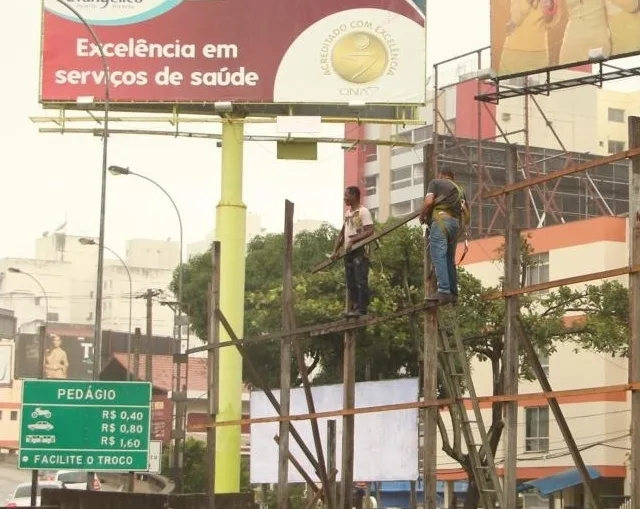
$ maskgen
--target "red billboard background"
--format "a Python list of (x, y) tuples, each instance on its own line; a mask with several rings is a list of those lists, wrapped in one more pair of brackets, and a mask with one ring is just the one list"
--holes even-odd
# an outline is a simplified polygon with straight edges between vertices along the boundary
[[(226, 101), (257, 102), (303, 102), (334, 103), (357, 99), (380, 103), (419, 103), (424, 101), (424, 77), (419, 69), (424, 67), (424, 15), (413, 0), (247, 0), (205, 1), (168, 0), (131, 0), (127, 2), (103, 0), (97, 2), (69, 2), (92, 26), (103, 45), (110, 71), (110, 93), (112, 101), (141, 103), (174, 102), (184, 103)], [(104, 96), (104, 73), (101, 59), (88, 29), (54, 0), (44, 0), (42, 45), (41, 102), (76, 102), (79, 97), (88, 96), (100, 101)], [(350, 61), (356, 62), (361, 72), (347, 69)]]

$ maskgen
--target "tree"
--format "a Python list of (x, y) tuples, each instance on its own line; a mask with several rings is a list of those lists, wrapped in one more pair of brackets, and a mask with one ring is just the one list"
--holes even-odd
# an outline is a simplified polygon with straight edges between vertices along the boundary
[[(625, 355), (628, 299), (623, 294), (627, 291), (617, 283), (605, 283), (579, 292), (564, 288), (544, 294), (520, 297), (520, 313), (527, 333), (539, 352), (547, 354), (553, 352), (557, 341), (574, 341), (576, 346)], [(370, 282), (372, 293), (372, 308), (376, 314), (384, 314), (420, 301), (423, 297), (423, 260), (424, 240), (421, 228), (402, 226), (372, 248)], [(337, 231), (328, 225), (318, 230), (297, 235), (294, 245), (294, 278), (295, 306), (298, 326), (334, 321), (344, 307), (345, 284), (342, 265), (337, 263), (327, 270), (311, 276), (309, 269), (329, 253)], [(493, 382), (492, 395), (504, 395), (503, 332), (505, 311), (503, 300), (487, 300), (482, 297), (498, 288), (488, 288), (464, 269), (459, 269), (460, 298), (456, 312), (460, 330), (471, 358), (490, 363)], [(359, 332), (356, 358), (357, 366), (356, 379), (386, 379), (419, 374), (422, 339), (421, 317), (417, 315), (370, 327)], [(269, 235), (254, 239), (248, 246), (246, 264), (245, 336), (253, 336), (280, 329), (282, 309), (281, 300), (283, 245), (283, 235)], [(316, 384), (335, 383), (341, 379), (342, 335), (335, 334), (319, 338), (301, 340), (301, 346), (312, 361), (310, 368)], [(199, 336), (206, 339), (204, 304), (210, 273), (210, 253), (190, 260), (185, 273), (185, 300), (190, 306), (192, 322)], [(273, 388), (279, 383), (279, 343), (262, 341), (248, 348), (252, 359)], [(472, 481), (469, 459), (461, 447), (460, 426), (453, 412), (449, 412), (453, 419), (451, 437), (440, 415), (438, 424), (445, 452), (462, 466)], [(494, 456), (502, 434), (503, 403), (494, 403), (488, 425), (491, 449)], [(524, 238), (521, 250), (522, 284), (526, 281), (526, 271), (531, 255), (530, 247)], [(478, 491), (471, 481), (464, 508), (473, 509), (478, 505)], [(520, 355), (520, 377), (533, 378), (523, 351)], [(563, 317), (571, 312), (581, 313), (584, 318), (567, 326)], [(292, 363), (292, 375), (298, 377), (297, 367)], [(439, 397), (447, 397), (441, 383)], [(502, 251), (498, 250), (495, 255), (499, 260)], [(377, 225), (378, 230), (387, 225)]]

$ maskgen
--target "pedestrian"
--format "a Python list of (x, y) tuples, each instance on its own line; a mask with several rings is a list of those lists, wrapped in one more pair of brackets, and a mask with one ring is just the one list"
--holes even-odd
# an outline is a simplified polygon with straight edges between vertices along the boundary
[(345, 276), (348, 295), (349, 307), (345, 314), (345, 318), (356, 318), (368, 314), (368, 307), (370, 298), (368, 281), (369, 271), (369, 250), (368, 245), (352, 250), (352, 246), (374, 234), (373, 220), (370, 211), (360, 203), (360, 189), (356, 186), (349, 186), (344, 193), (344, 201), (346, 208), (343, 226), (334, 246), (331, 257), (335, 259), (339, 256), (340, 248), (344, 248), (345, 256)]
[(462, 231), (466, 230), (470, 218), (470, 214), (464, 191), (461, 187), (454, 182), (454, 173), (448, 170), (443, 170), (429, 184), (423, 207), (419, 217), (422, 224), (426, 223), (429, 228), (429, 247), (437, 281), (437, 293), (426, 298), (435, 301), (439, 304), (456, 303), (458, 298), (457, 270), (455, 261), (455, 257), (458, 240)]

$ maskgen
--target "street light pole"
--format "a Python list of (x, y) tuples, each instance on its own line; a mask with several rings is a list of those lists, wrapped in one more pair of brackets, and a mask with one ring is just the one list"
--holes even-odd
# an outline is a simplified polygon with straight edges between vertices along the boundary
[[(85, 27), (90, 34), (99, 52), (102, 63), (105, 78), (103, 136), (100, 212), (98, 246), (104, 246), (105, 230), (106, 202), (107, 165), (108, 151), (108, 135), (110, 92), (110, 72), (106, 56), (101, 41), (92, 27), (76, 9), (63, 0), (55, 0), (72, 12)], [(102, 332), (102, 305), (104, 261), (104, 250), (100, 249), (98, 253), (98, 260), (96, 284), (96, 294), (93, 361), (93, 379), (98, 380), (101, 368)], [(87, 489), (91, 490), (91, 483), (88, 483)]]
[[(105, 245), (102, 247), (115, 256), (120, 262), (124, 268), (127, 274), (129, 285), (129, 309), (128, 324), (127, 347), (127, 381), (131, 381), (132, 365), (131, 367), (132, 357), (132, 304), (133, 300), (132, 279), (130, 271), (125, 261), (112, 249)], [(90, 245), (97, 246), (98, 244), (94, 239), (88, 238), (80, 238), (79, 243), (83, 245)]]
[[(178, 324), (177, 340), (179, 345), (178, 354), (181, 354), (182, 338), (182, 316), (183, 294), (183, 225), (180, 212), (175, 202), (166, 189), (154, 180), (146, 176), (132, 171), (128, 168), (112, 165), (107, 169), (113, 176), (124, 175), (133, 175), (148, 181), (162, 191), (170, 201), (176, 213), (179, 224), (179, 233), (180, 237), (179, 248), (178, 295), (177, 316), (176, 320)], [(174, 441), (174, 451), (173, 462), (174, 468), (180, 472), (176, 481), (178, 492), (182, 490), (182, 471), (183, 459), (182, 442), (183, 422), (182, 401), (176, 401), (176, 417)], [(176, 362), (176, 384), (173, 392), (178, 393), (183, 390), (180, 386), (181, 376), (181, 362)], [(188, 363), (185, 369), (185, 375), (188, 376)]]
[[(39, 333), (40, 337), (39, 351), (40, 350), (39, 360), (38, 379), (45, 379), (44, 367), (46, 344), (46, 332), (48, 323), (49, 309), (49, 304), (48, 295), (40, 281), (33, 275), (18, 268), (13, 267), (9, 267), (7, 272), (21, 274), (26, 276), (33, 280), (40, 289), (45, 300), (45, 316), (44, 325)], [(30, 502), (32, 507), (35, 507), (37, 503), (38, 479), (38, 470), (32, 470), (31, 491), (31, 498)]]
[[(97, 47), (102, 63), (104, 74), (104, 108), (102, 152), (101, 189), (99, 229), (99, 246), (104, 246), (105, 230), (107, 169), (108, 147), (110, 90), (110, 72), (106, 56), (101, 41), (92, 27), (82, 15), (72, 6), (62, 0), (55, 0), (70, 11), (86, 28)], [(97, 266), (95, 316), (94, 331), (93, 374), (92, 378), (98, 381), (101, 368), (102, 342), (102, 305), (104, 261), (104, 250), (99, 248)], [(91, 491), (93, 487), (94, 473), (87, 472), (87, 490)]]

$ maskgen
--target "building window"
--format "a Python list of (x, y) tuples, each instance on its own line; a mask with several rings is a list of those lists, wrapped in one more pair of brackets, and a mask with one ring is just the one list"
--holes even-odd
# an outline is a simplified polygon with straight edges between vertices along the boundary
[(608, 108), (608, 120), (611, 122), (623, 123), (625, 119), (625, 110), (621, 109), (613, 108)]
[(531, 256), (526, 271), (526, 284), (527, 286), (549, 282), (549, 252), (536, 254)]
[(413, 185), (418, 185), (423, 183), (424, 181), (424, 166), (421, 164), (417, 164), (413, 166)]
[(11, 411), (10, 414), (10, 420), (12, 421), (16, 421), (18, 417), (18, 412), (16, 411)]
[(391, 181), (391, 189), (394, 190), (405, 188), (411, 186), (412, 178), (412, 166), (406, 166), (392, 170)]
[(365, 195), (368, 196), (374, 195), (377, 193), (377, 189), (378, 175), (368, 176), (364, 178)]
[(549, 448), (549, 407), (531, 407), (525, 409), (526, 430), (525, 431), (525, 448), (526, 452), (547, 452)]
[(412, 204), (411, 200), (391, 205), (391, 215), (396, 217), (411, 213), (412, 209)]
[(378, 220), (378, 216), (379, 212), (378, 208), (373, 208), (369, 210), (371, 214), (372, 218), (374, 222)]
[(608, 152), (612, 154), (621, 152), (625, 150), (625, 142), (623, 141), (609, 140), (608, 143)]
[[(403, 131), (405, 132), (398, 133), (391, 136), (391, 141), (401, 142), (406, 143), (412, 143), (412, 131)], [(393, 145), (391, 151), (392, 155), (398, 155), (412, 150), (412, 147), (403, 146), (399, 146), (393, 147)]]
[(538, 357), (538, 359), (544, 372), (547, 377), (549, 376), (549, 355), (545, 352), (537, 348), (536, 349), (536, 353)]
[(40, 306), (41, 304), (41, 297), (37, 296), (39, 297), (34, 297), (34, 305), (36, 306)]
[(59, 313), (49, 312), (47, 315), (47, 321), (50, 322), (59, 322)]
[(2, 420), (3, 413), (1, 409), (0, 412), (0, 420)]

